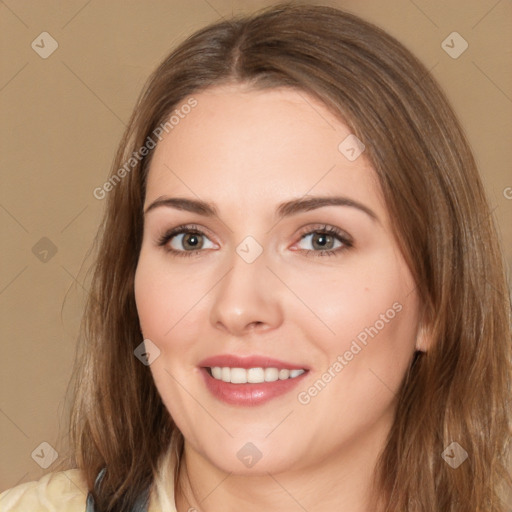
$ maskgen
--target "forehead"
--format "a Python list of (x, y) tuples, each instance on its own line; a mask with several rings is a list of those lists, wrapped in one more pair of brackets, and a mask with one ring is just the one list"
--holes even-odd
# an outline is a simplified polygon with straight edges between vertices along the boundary
[(187, 114), (180, 116), (180, 120), (158, 144), (150, 166), (146, 192), (146, 203), (162, 195), (194, 195), (219, 204), (237, 202), (246, 209), (264, 201), (277, 203), (295, 197), (341, 193), (360, 201), (380, 202), (378, 185), (375, 173), (364, 153), (352, 162), (340, 149), (340, 144), (352, 136), (349, 128), (319, 101), (305, 92), (289, 88), (254, 90), (238, 85), (213, 87), (192, 96), (198, 104)]

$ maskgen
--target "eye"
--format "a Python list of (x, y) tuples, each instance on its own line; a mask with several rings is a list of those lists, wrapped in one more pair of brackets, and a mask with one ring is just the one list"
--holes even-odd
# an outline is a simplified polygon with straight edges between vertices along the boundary
[(164, 247), (166, 251), (170, 252), (178, 256), (193, 256), (198, 254), (203, 249), (209, 249), (217, 247), (208, 238), (205, 233), (195, 226), (179, 226), (164, 233), (158, 240), (158, 245)]
[[(206, 234), (198, 227), (194, 225), (182, 225), (165, 232), (158, 240), (158, 246), (162, 246), (166, 251), (180, 257), (196, 256), (201, 253), (203, 249), (214, 249), (218, 246), (210, 241)], [(302, 247), (296, 250), (303, 252), (308, 256), (332, 256), (349, 249), (353, 246), (353, 240), (348, 234), (335, 227), (326, 225), (311, 227), (302, 234), (299, 243), (305, 245), (312, 244), (313, 249), (309, 249)]]
[(313, 249), (301, 248), (299, 250), (304, 251), (306, 255), (319, 256), (331, 256), (348, 249), (353, 246), (353, 242), (350, 236), (339, 229), (332, 226), (324, 225), (313, 230), (310, 228), (301, 238), (300, 243), (307, 242), (302, 245), (309, 245), (313, 247)]

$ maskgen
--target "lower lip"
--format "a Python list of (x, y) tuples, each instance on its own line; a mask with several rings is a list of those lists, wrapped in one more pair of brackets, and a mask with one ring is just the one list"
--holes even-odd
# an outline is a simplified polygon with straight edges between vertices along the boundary
[(270, 382), (238, 384), (229, 383), (213, 378), (208, 372), (206, 368), (200, 368), (202, 374), (206, 385), (210, 392), (218, 399), (230, 405), (245, 406), (254, 406), (263, 404), (290, 391), (299, 384), (307, 374), (307, 371), (299, 376), (294, 378)]

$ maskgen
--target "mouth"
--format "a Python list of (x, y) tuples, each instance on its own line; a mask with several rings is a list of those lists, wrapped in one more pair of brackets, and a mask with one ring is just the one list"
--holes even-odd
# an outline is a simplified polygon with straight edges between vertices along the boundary
[(308, 367), (261, 356), (242, 357), (233, 355), (222, 355), (210, 358), (201, 362), (199, 366), (207, 390), (217, 399), (226, 404), (240, 406), (251, 406), (260, 405), (288, 393), (300, 383), (310, 371)]
[(279, 380), (295, 379), (307, 371), (305, 369), (280, 369), (272, 367), (257, 367), (248, 369), (242, 368), (221, 367), (216, 366), (214, 367), (206, 367), (206, 370), (214, 379), (228, 383), (237, 384), (272, 382)]

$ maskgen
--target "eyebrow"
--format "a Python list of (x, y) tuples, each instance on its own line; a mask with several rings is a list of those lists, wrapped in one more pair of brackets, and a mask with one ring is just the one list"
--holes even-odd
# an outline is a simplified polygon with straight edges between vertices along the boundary
[[(374, 221), (379, 221), (378, 217), (371, 209), (355, 200), (341, 196), (308, 196), (310, 197), (295, 199), (282, 203), (277, 207), (276, 212), (277, 217), (281, 219), (290, 216), (303, 212), (309, 211), (328, 206), (342, 206), (355, 208), (365, 213)], [(218, 212), (213, 204), (205, 201), (178, 197), (169, 197), (161, 196), (154, 201), (144, 210), (144, 216), (150, 211), (160, 207), (167, 207), (190, 212), (209, 217), (218, 217)]]

